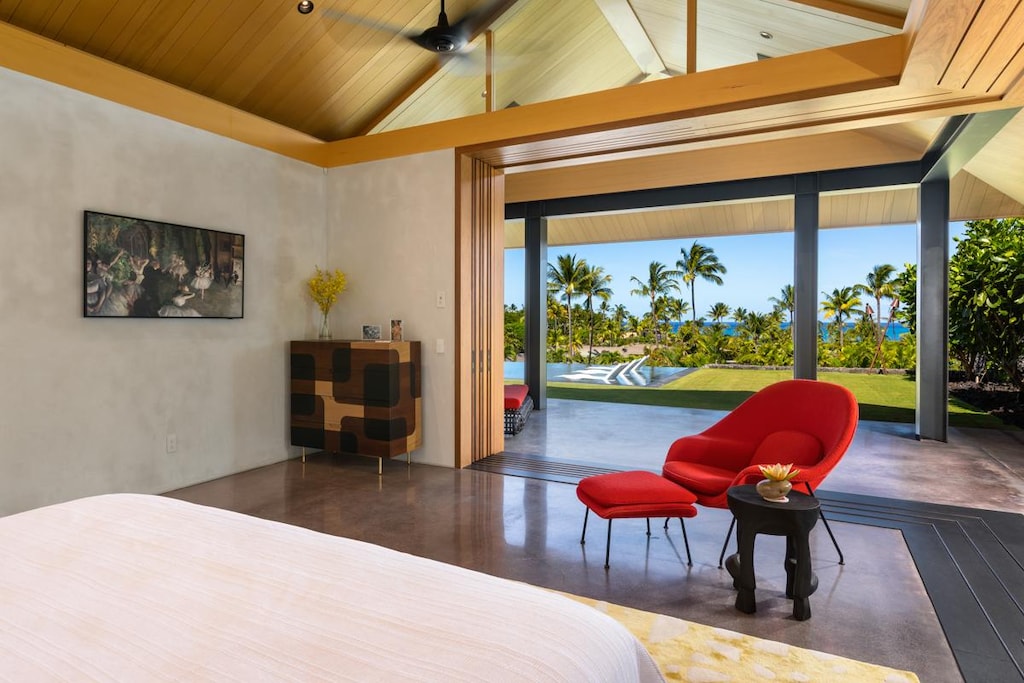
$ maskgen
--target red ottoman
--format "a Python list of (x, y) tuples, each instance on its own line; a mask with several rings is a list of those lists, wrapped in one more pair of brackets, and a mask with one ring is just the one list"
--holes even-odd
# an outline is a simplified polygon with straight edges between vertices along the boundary
[(650, 517), (676, 517), (680, 519), (688, 558), (688, 565), (693, 566), (683, 518), (695, 517), (697, 511), (693, 504), (697, 499), (695, 495), (686, 489), (652, 472), (646, 471), (627, 471), (592, 476), (582, 479), (577, 486), (577, 495), (586, 507), (581, 544), (585, 544), (586, 525), (590, 510), (608, 521), (605, 569), (609, 567), (611, 520), (618, 518), (647, 518), (647, 534), (650, 535)]

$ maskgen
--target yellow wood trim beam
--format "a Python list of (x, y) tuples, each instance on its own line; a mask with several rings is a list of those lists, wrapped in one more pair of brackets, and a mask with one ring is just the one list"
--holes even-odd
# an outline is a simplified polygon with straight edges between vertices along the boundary
[(324, 143), (315, 138), (232, 107), (2, 22), (0, 22), (0, 66), (55, 83), (124, 105), (309, 163), (319, 164)]
[(508, 141), (538, 140), (578, 133), (593, 132), (828, 96), (897, 85), (903, 68), (904, 42), (901, 36), (893, 36), (721, 69), (573, 97), (362, 137), (326, 143), (323, 164), (330, 167), (449, 148), (489, 146)]
[(905, 21), (905, 16), (867, 7), (855, 5), (835, 0), (791, 0), (792, 2), (850, 17), (893, 28), (902, 29)]

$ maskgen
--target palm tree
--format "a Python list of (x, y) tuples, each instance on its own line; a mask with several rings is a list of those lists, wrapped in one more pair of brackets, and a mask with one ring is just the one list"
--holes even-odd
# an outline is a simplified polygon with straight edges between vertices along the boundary
[(866, 283), (855, 285), (856, 292), (870, 295), (876, 300), (875, 315), (875, 339), (880, 346), (885, 333), (881, 325), (881, 299), (886, 298), (893, 298), (895, 294), (895, 282), (893, 278), (896, 271), (895, 266), (888, 264), (882, 264), (874, 266), (867, 276)]
[(664, 309), (667, 316), (673, 318), (681, 324), (683, 316), (690, 310), (690, 304), (681, 299), (673, 297), (668, 297), (666, 300), (666, 304)]
[(630, 291), (631, 295), (648, 296), (650, 300), (652, 327), (656, 328), (658, 324), (658, 314), (657, 297), (666, 295), (672, 291), (679, 292), (679, 285), (673, 280), (681, 274), (677, 271), (669, 270), (666, 265), (653, 260), (649, 265), (649, 272), (646, 282), (633, 275), (630, 280), (640, 286)]
[(738, 323), (742, 323), (746, 318), (748, 314), (748, 310), (743, 307), (736, 307), (732, 312), (732, 317), (734, 321)]
[(567, 355), (571, 362), (574, 340), (572, 322), (572, 297), (586, 280), (587, 274), (587, 267), (584, 259), (577, 260), (575, 254), (565, 254), (557, 256), (557, 266), (548, 262), (548, 287), (550, 292), (563, 295), (567, 305), (568, 329)]
[(723, 302), (716, 302), (711, 308), (708, 313), (708, 315), (714, 322), (719, 323), (730, 314), (731, 308)]
[(696, 321), (695, 288), (695, 280), (699, 277), (705, 280), (720, 285), (724, 284), (721, 275), (727, 272), (725, 266), (720, 263), (712, 248), (706, 247), (695, 241), (689, 251), (684, 247), (680, 249), (682, 257), (676, 264), (684, 282), (690, 290), (691, 296), (691, 308), (694, 322)]
[(589, 345), (588, 364), (592, 361), (593, 355), (594, 317), (593, 300), (596, 295), (605, 305), (614, 292), (608, 286), (612, 280), (612, 276), (604, 273), (603, 267), (597, 266), (591, 267), (587, 266), (585, 270), (585, 277), (576, 290), (585, 297), (585, 307), (589, 314), (589, 328), (588, 341)]
[(792, 284), (786, 284), (780, 291), (780, 297), (770, 297), (769, 300), (779, 310), (784, 310), (788, 312), (790, 326), (792, 325), (795, 308), (795, 292)]
[(831, 295), (821, 292), (825, 298), (822, 304), (822, 310), (827, 318), (835, 316), (839, 332), (839, 351), (841, 355), (843, 348), (843, 324), (844, 318), (849, 318), (855, 313), (860, 312), (860, 301), (855, 287), (835, 288)]

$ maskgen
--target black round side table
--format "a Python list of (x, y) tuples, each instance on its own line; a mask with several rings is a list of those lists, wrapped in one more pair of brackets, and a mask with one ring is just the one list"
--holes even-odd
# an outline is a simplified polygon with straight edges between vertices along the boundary
[(753, 554), (755, 536), (759, 533), (786, 537), (785, 571), (787, 575), (786, 596), (794, 600), (793, 615), (796, 620), (805, 620), (811, 617), (809, 597), (817, 587), (817, 580), (812, 570), (809, 546), (809, 532), (815, 525), (820, 515), (820, 502), (815, 497), (793, 491), (788, 494), (788, 503), (777, 503), (764, 500), (752, 485), (731, 487), (727, 493), (728, 506), (737, 521), (737, 553), (727, 558), (725, 565), (734, 580), (733, 586), (738, 590), (735, 607), (747, 614), (756, 612)]

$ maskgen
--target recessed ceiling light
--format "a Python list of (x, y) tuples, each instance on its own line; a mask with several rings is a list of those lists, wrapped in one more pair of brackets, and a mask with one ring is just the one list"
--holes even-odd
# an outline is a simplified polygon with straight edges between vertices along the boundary
[[(762, 38), (767, 39), (773, 39), (773, 34), (767, 31), (762, 30), (759, 34)], [(301, 8), (301, 4), (300, 2), (300, 6)]]
[(312, 12), (314, 8), (314, 3), (310, 0), (302, 0), (297, 4), (297, 9), (300, 14), (308, 14)]

